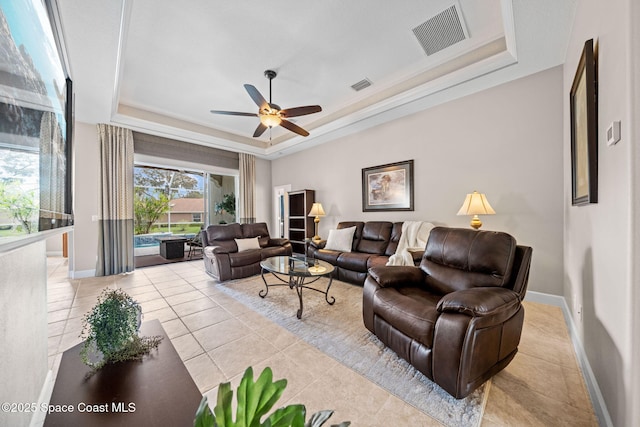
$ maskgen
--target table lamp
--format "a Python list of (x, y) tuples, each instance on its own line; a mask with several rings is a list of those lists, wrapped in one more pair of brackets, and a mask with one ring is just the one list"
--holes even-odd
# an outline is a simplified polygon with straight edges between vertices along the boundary
[(313, 240), (321, 240), (321, 238), (318, 234), (318, 226), (320, 221), (320, 217), (326, 215), (321, 204), (322, 203), (313, 203), (312, 207), (309, 213), (308, 214), (309, 217), (316, 217), (314, 218), (315, 228), (315, 234), (313, 238)]
[(464, 203), (456, 215), (474, 215), (470, 223), (471, 227), (477, 230), (483, 225), (478, 216), (479, 214), (494, 214), (496, 213), (490, 205), (485, 195), (485, 194), (474, 191), (473, 193), (467, 194)]

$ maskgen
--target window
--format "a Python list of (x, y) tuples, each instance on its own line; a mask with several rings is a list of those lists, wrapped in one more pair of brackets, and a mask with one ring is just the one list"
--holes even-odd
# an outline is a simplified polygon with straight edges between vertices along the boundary
[(236, 199), (236, 176), (217, 175), (205, 172), (188, 171), (139, 165), (134, 167), (134, 248), (136, 256), (159, 254), (158, 236), (175, 235), (190, 238), (196, 235), (202, 228), (211, 223), (230, 223), (236, 221), (235, 211)]
[(71, 157), (72, 91), (63, 51), (58, 50), (61, 34), (54, 19), (48, 20), (42, 18), (56, 7), (52, 2), (18, 2), (3, 3), (0, 13), (9, 30), (4, 44), (3, 71), (0, 75), (0, 243), (32, 233), (73, 224), (71, 196)]

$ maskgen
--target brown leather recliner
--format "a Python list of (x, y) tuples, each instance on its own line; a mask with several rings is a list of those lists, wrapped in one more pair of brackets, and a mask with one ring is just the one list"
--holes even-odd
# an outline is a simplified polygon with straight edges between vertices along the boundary
[[(203, 256), (206, 272), (218, 281), (224, 281), (252, 276), (261, 273), (260, 261), (275, 256), (292, 256), (292, 246), (288, 239), (280, 238), (271, 238), (266, 223), (261, 223), (241, 224), (236, 223), (220, 225), (211, 225), (201, 232), (204, 249)], [(238, 251), (238, 240), (257, 238), (259, 248)]]
[(524, 318), (523, 300), (527, 287), (532, 251), (530, 247), (517, 245), (514, 237), (502, 232), (436, 227), (431, 232), (420, 266), (401, 266), (375, 267), (370, 269), (363, 290), (363, 314), (365, 326), (390, 348), (454, 397), (464, 398), (490, 378), (508, 365), (517, 352)]

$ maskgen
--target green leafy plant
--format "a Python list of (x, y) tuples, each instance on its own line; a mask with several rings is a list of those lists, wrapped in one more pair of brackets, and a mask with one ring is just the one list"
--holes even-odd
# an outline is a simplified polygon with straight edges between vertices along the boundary
[[(121, 289), (105, 289), (98, 298), (98, 303), (84, 316), (81, 336), (85, 341), (80, 353), (81, 361), (92, 368), (93, 373), (108, 363), (114, 363), (127, 360), (138, 360), (158, 346), (163, 338), (158, 336), (146, 337), (138, 337), (141, 315), (140, 305)], [(90, 356), (97, 352), (102, 354), (102, 359), (96, 362), (92, 361)]]
[[(253, 370), (250, 366), (245, 372), (237, 391), (237, 407), (235, 421), (232, 416), (232, 410), (233, 392), (229, 383), (223, 383), (219, 386), (216, 405), (212, 413), (205, 395), (198, 408), (194, 422), (194, 427), (321, 427), (334, 412), (330, 410), (321, 411), (312, 415), (309, 420), (305, 423), (306, 411), (305, 405), (293, 404), (276, 410), (267, 416), (267, 414), (281, 396), (287, 384), (286, 378), (273, 382), (273, 373), (269, 367), (265, 368), (254, 383), (253, 378)], [(348, 427), (351, 422), (343, 422), (332, 427)], [(260, 420), (266, 416), (265, 421)]]
[(214, 210), (216, 214), (220, 214), (227, 213), (232, 216), (235, 216), (236, 203), (235, 199), (235, 195), (233, 194), (224, 194), (222, 202), (215, 203)]

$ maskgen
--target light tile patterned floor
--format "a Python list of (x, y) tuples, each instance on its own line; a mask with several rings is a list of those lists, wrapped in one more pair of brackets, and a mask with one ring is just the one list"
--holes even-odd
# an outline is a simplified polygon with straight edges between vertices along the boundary
[[(288, 385), (279, 404), (304, 403), (309, 413), (324, 409), (335, 409), (331, 422), (350, 420), (353, 426), (435, 426), (439, 423), (319, 351), (245, 306), (217, 290), (215, 282), (205, 274), (202, 260), (137, 269), (133, 274), (76, 280), (67, 279), (67, 262), (61, 258), (50, 258), (48, 279), (49, 341), (49, 362), (55, 376), (63, 351), (80, 342), (81, 318), (95, 303), (96, 298), (105, 287), (121, 287), (142, 304), (145, 320), (159, 319), (201, 392), (214, 402), (219, 382), (231, 381), (234, 389), (247, 366), (253, 366), (256, 373), (268, 365), (273, 369), (275, 378), (287, 378)], [(519, 353), (506, 369), (494, 377), (481, 426), (596, 426), (597, 422), (575, 357), (560, 308), (526, 302), (525, 324)]]

